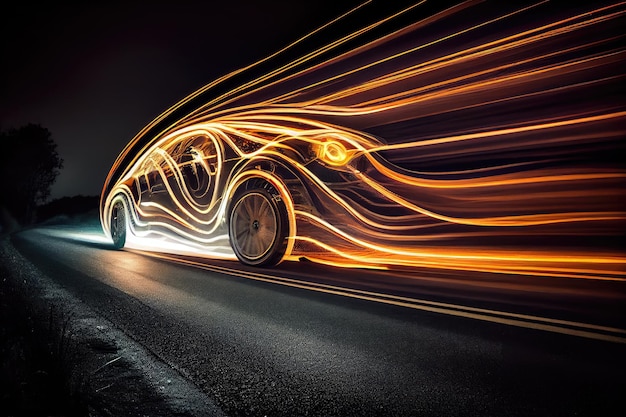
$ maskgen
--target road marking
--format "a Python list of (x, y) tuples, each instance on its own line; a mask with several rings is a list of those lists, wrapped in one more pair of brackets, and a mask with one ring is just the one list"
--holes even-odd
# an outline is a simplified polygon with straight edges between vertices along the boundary
[(513, 326), (564, 334), (580, 337), (605, 341), (626, 344), (626, 330), (617, 328), (550, 318), (471, 307), (459, 305), (412, 298), (349, 288), (282, 277), (278, 277), (258, 272), (243, 271), (161, 254), (132, 250), (128, 251), (134, 253), (215, 272), (238, 276), (243, 278), (297, 288), (353, 298), (442, 314), (467, 318)]

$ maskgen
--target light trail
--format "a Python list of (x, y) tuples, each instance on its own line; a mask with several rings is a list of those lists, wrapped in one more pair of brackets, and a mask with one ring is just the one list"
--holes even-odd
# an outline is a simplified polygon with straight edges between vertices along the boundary
[[(206, 95), (224, 83), (267, 63), (315, 34), (371, 7), (368, 1), (266, 59), (221, 78), (181, 101), (142, 130), (120, 154), (104, 185), (101, 202), (101, 221), (108, 234), (113, 203), (122, 202), (128, 214), (128, 246), (161, 251), (234, 259), (229, 221), (234, 202), (250, 184), (263, 184), (286, 215), (276, 221), (286, 233), (281, 260), (307, 259), (336, 266), (377, 268), (416, 267), (549, 277), (626, 281), (626, 255), (617, 244), (626, 229), (626, 168), (617, 155), (625, 150), (626, 105), (622, 96), (626, 3), (619, 2), (566, 13), (543, 0), (518, 7), (469, 0), (427, 16), (418, 15), (425, 2), (393, 12), (300, 57), (256, 75), (229, 90)], [(415, 21), (371, 37), (398, 19), (414, 15)], [(176, 113), (193, 104), (193, 109), (182, 115)], [(460, 24), (459, 14), (469, 16)], [(539, 12), (544, 19), (530, 19)]]
[(170, 262), (189, 266), (210, 271), (273, 284), (357, 299), (391, 305), (434, 313), (531, 329), (622, 344), (626, 344), (626, 330), (612, 327), (543, 317), (453, 304), (393, 295), (338, 286), (312, 282), (255, 272), (238, 270), (175, 257), (147, 252), (136, 252), (141, 254)]

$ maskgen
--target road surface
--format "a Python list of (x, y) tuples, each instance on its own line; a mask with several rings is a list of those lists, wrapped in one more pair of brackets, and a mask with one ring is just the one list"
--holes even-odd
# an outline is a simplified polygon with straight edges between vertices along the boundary
[(621, 281), (599, 281), (461, 273), (445, 275), (432, 270), (376, 271), (327, 267), (306, 262), (284, 263), (273, 269), (246, 268), (237, 263), (170, 255), (159, 257), (132, 250), (115, 251), (91, 229), (50, 227), (28, 230), (13, 237), (13, 245), (40, 270), (190, 380), (230, 416), (622, 416), (626, 411), (624, 374), (626, 335), (624, 320), (626, 285)]

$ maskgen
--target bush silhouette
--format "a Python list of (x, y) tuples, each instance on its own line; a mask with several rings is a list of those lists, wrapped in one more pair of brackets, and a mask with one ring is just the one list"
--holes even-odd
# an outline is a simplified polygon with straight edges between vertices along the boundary
[(2, 151), (0, 155), (0, 205), (8, 209), (15, 218), (23, 224), (31, 224), (35, 219), (35, 210), (38, 204), (44, 203), (50, 195), (51, 188), (63, 166), (63, 161), (57, 152), (57, 145), (52, 138), (51, 131), (37, 124), (29, 124), (16, 129), (12, 128), (7, 131), (0, 131), (0, 144)]

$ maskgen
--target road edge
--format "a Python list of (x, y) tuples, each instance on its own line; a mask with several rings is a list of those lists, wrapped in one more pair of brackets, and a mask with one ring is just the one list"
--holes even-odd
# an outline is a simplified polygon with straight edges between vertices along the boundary
[[(8, 234), (0, 235), (0, 257), (9, 276), (3, 278), (3, 284), (26, 287), (30, 303), (44, 302), (46, 309), (65, 319), (70, 330), (72, 342), (78, 349), (73, 357), (74, 365), (84, 373), (91, 376), (98, 375), (96, 384), (87, 388), (95, 392), (103, 392), (115, 384), (117, 391), (143, 393), (150, 398), (151, 407), (158, 403), (158, 415), (150, 414), (154, 417), (162, 416), (217, 417), (225, 416), (224, 412), (205, 394), (195, 385), (148, 350), (106, 319), (100, 316), (75, 296), (50, 279), (13, 247)], [(142, 398), (132, 399), (134, 410), (128, 410), (128, 416), (134, 416), (141, 408)], [(124, 378), (112, 373), (115, 363), (124, 365)], [(109, 407), (100, 403), (100, 408), (119, 411), (119, 404), (113, 404)], [(124, 389), (123, 383), (132, 383), (132, 388)], [(110, 402), (117, 398), (108, 398)]]

